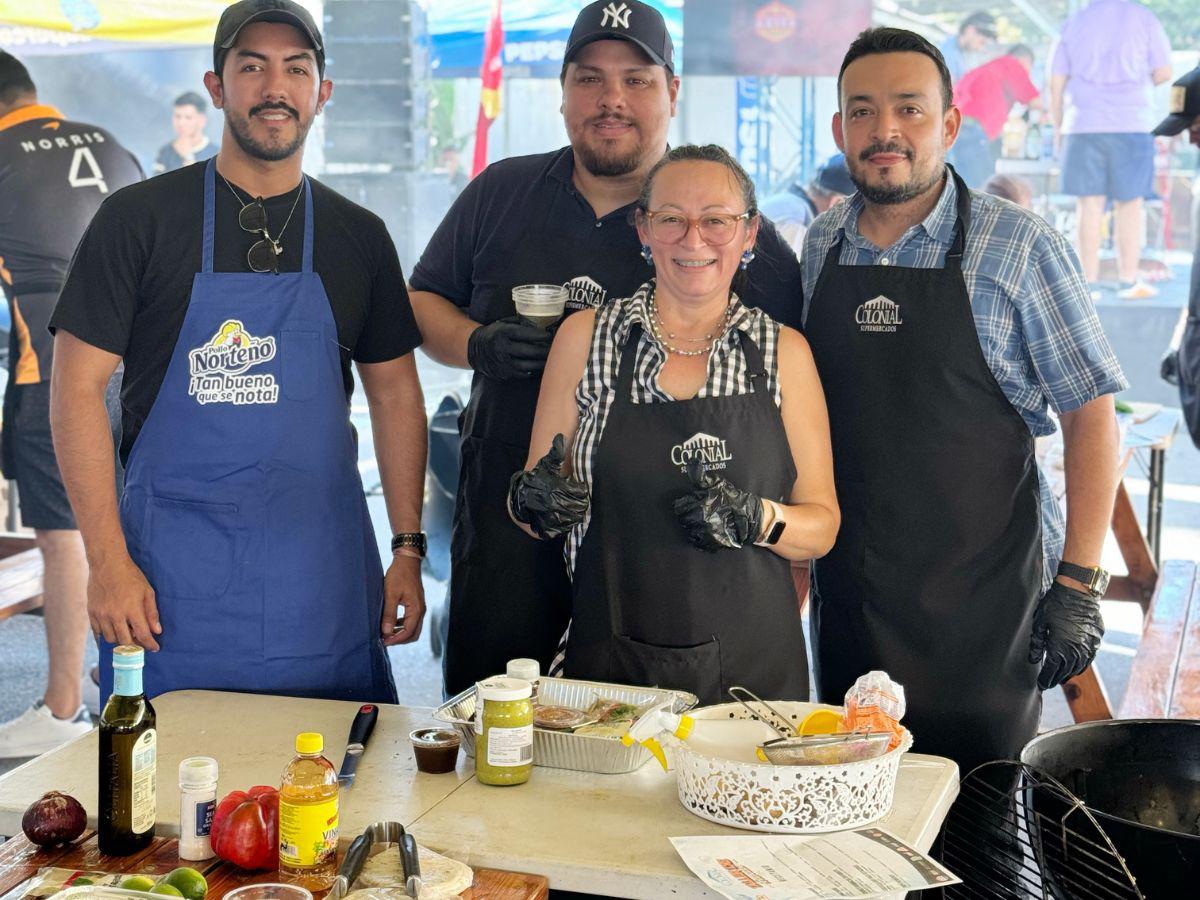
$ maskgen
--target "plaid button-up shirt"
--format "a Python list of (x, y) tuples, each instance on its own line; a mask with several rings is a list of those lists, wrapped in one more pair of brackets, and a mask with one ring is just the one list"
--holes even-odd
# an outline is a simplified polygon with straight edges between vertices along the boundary
[[(1075, 410), (1091, 400), (1129, 387), (1101, 326), (1078, 260), (1067, 240), (1039, 217), (1001, 199), (972, 190), (970, 216), (962, 269), (984, 358), (1001, 389), (1036, 437), (1056, 430), (1049, 409), (1059, 413)], [(826, 254), (840, 235), (845, 234), (840, 253), (841, 265), (881, 265), (911, 268), (942, 268), (955, 231), (957, 191), (953, 179), (947, 178), (942, 194), (932, 212), (887, 248), (878, 248), (858, 232), (858, 219), (865, 202), (857, 193), (817, 218), (806, 235), (802, 262), (806, 318)], [(1062, 553), (1063, 516), (1042, 478), (1044, 585), (1048, 587)]]

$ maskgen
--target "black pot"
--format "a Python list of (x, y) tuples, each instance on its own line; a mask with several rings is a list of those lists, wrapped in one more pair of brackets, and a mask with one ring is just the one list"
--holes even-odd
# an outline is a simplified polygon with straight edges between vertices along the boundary
[[(1200, 881), (1200, 720), (1111, 720), (1069, 726), (1041, 735), (1025, 746), (1020, 761), (1056, 779), (1087, 806), (1125, 860), (1146, 900), (1164, 900), (1189, 895)], [(1067, 817), (1065, 833), (1058, 824), (1070, 808), (1042, 790), (1033, 794), (1043, 844), (1053, 849), (1089, 828), (1078, 810)], [(1070, 896), (1079, 896), (1080, 855), (1048, 853), (1044, 871)]]

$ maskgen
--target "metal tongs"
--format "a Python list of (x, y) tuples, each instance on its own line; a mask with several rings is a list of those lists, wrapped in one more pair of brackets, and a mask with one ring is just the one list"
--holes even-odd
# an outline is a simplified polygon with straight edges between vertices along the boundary
[(886, 752), (891, 736), (884, 732), (861, 731), (841, 734), (802, 736), (789, 719), (769, 704), (744, 687), (734, 686), (727, 689), (730, 696), (748, 710), (754, 718), (761, 721), (777, 733), (780, 737), (764, 742), (759, 748), (760, 759), (775, 765), (804, 765), (861, 760), (881, 755)]
[(376, 843), (397, 844), (405, 885), (404, 890), (408, 897), (419, 898), (423, 885), (420, 868), (417, 845), (414, 837), (406, 832), (402, 824), (391, 821), (374, 822), (353, 841), (346, 853), (326, 900), (342, 900), (353, 883), (359, 876)]

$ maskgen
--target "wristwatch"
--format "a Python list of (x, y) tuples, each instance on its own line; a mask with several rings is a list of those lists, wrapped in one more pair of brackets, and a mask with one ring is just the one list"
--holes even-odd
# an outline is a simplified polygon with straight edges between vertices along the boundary
[(772, 501), (764, 499), (764, 504), (770, 512), (771, 516), (762, 533), (761, 537), (755, 543), (759, 546), (773, 546), (777, 544), (786, 528), (786, 524), (777, 505)]
[(1086, 567), (1063, 561), (1059, 563), (1056, 574), (1076, 580), (1084, 585), (1087, 592), (1094, 598), (1100, 598), (1106, 593), (1110, 578), (1109, 572), (1098, 566)]
[(421, 558), (425, 558), (427, 551), (427, 539), (424, 532), (396, 533), (391, 540), (391, 548), (394, 554), (397, 550), (405, 548), (414, 550), (419, 554)]

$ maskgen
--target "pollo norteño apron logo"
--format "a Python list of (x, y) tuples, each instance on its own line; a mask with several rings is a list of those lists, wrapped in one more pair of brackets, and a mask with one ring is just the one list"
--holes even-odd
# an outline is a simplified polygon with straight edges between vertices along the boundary
[(728, 451), (726, 440), (699, 431), (687, 440), (671, 448), (671, 462), (680, 468), (680, 472), (686, 472), (689, 461), (694, 458), (700, 459), (705, 471), (725, 469), (733, 455)]
[(272, 360), (276, 354), (276, 341), (273, 335), (261, 339), (248, 333), (240, 321), (231, 319), (225, 321), (207, 343), (189, 351), (189, 396), (194, 396), (199, 404), (220, 403), (232, 403), (236, 405), (277, 403), (280, 388), (272, 373), (247, 374), (252, 367)]
[(881, 295), (864, 303), (857, 308), (855, 315), (855, 321), (859, 324), (861, 332), (895, 332), (902, 322), (899, 304)]

